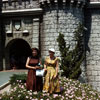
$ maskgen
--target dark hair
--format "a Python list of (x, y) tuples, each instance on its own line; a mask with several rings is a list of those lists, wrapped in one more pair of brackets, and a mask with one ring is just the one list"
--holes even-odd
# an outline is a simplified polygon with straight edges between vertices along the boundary
[[(31, 49), (32, 51), (35, 50), (37, 51), (37, 56), (33, 58), (39, 58), (40, 55), (39, 50), (38, 48), (33, 48)], [(32, 55), (32, 57), (33, 57), (33, 56)]]

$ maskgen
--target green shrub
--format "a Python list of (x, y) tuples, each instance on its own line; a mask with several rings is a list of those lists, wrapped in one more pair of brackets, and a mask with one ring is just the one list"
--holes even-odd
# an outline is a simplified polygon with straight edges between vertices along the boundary
[(41, 58), (41, 62), (43, 69), (44, 67), (45, 59), (43, 58)]
[(16, 74), (12, 74), (14, 75), (10, 77), (10, 83), (11, 85), (16, 84), (14, 85), (18, 84), (18, 81), (22, 81), (20, 82), (25, 83), (26, 81), (27, 74), (18, 74), (20, 75)]
[[(100, 100), (100, 93), (95, 90), (93, 90), (91, 86), (87, 84), (83, 83), (85, 84), (83, 84), (78, 81), (71, 79), (66, 78), (64, 77), (60, 77), (60, 80), (59, 78), (60, 85), (63, 89), (63, 91), (61, 93), (57, 94), (54, 93), (52, 94), (40, 92), (34, 92), (31, 90), (27, 90), (26, 88), (26, 84), (24, 83), (21, 82), (23, 81), (18, 81), (16, 85), (15, 86), (11, 88), (9, 92), (6, 92), (2, 94), (0, 94), (0, 100)], [(16, 79), (15, 82), (17, 81)]]
[(75, 33), (74, 37), (74, 41), (76, 41), (76, 44), (74, 49), (72, 51), (70, 48), (70, 43), (66, 48), (66, 43), (64, 37), (64, 35), (60, 33), (59, 34), (58, 38), (57, 39), (58, 44), (60, 53), (61, 55), (61, 65), (60, 67), (63, 71), (62, 75), (66, 76), (66, 77), (74, 79), (78, 79), (78, 77), (79, 77), (81, 73), (81, 69), (80, 66), (82, 62), (83, 61), (85, 56), (84, 49), (84, 38), (83, 34), (84, 30), (84, 26), (83, 25), (79, 23), (79, 24), (75, 32), (73, 33)]

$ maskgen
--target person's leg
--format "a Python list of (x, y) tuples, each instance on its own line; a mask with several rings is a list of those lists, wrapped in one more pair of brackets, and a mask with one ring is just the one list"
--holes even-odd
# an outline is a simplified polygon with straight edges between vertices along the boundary
[(38, 91), (42, 91), (43, 89), (43, 81), (42, 77), (38, 76), (36, 78), (36, 90)]

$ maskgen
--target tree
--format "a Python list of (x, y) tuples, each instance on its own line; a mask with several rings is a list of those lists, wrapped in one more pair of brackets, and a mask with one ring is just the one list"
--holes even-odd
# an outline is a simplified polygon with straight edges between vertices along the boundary
[(66, 76), (67, 78), (78, 79), (78, 77), (79, 77), (81, 73), (81, 69), (80, 66), (82, 62), (83, 61), (85, 56), (84, 47), (84, 33), (83, 35), (84, 31), (84, 27), (80, 22), (77, 28), (74, 33), (75, 33), (74, 36), (74, 41), (76, 41), (76, 44), (74, 49), (72, 50), (70, 50), (70, 44), (67, 48), (66, 45), (66, 43), (64, 37), (64, 35), (60, 33), (59, 34), (58, 38), (57, 39), (58, 44), (60, 53), (61, 55), (61, 59), (60, 63), (61, 61), (61, 65), (60, 67), (63, 71), (62, 75)]

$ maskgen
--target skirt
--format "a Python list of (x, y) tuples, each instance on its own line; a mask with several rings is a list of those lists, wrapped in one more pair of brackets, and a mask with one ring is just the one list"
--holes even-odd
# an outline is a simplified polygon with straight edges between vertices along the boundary
[(28, 72), (26, 83), (26, 86), (27, 90), (38, 91), (42, 91), (43, 87), (43, 81), (42, 77), (38, 77), (40, 76), (36, 77), (36, 71), (32, 69), (29, 69)]

